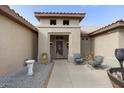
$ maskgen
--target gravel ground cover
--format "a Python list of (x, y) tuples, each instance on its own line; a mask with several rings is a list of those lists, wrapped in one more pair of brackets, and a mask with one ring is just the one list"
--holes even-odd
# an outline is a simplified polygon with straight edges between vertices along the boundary
[(52, 67), (53, 63), (50, 63), (46, 65), (45, 64), (41, 64), (36, 62), (34, 65), (34, 75), (32, 76), (28, 76), (27, 73), (27, 67), (24, 67), (24, 68), (9, 74), (2, 76), (0, 76), (0, 88), (43, 88), (45, 83), (45, 81), (47, 81), (49, 74), (50, 71)]

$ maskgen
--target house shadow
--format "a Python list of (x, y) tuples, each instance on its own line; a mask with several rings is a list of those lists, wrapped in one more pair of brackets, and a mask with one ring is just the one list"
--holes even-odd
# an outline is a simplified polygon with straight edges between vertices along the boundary
[(89, 64), (88, 63), (88, 68), (90, 68), (92, 70), (106, 70), (110, 68), (108, 65), (103, 65), (95, 67)]
[(110, 67), (107, 65), (100, 65), (102, 66), (94, 67), (92, 67), (96, 70), (106, 70)]

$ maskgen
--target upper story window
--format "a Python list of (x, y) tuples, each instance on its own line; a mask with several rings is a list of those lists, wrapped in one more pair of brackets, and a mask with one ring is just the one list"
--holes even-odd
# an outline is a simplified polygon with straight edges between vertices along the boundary
[(89, 40), (89, 38), (87, 37), (82, 37), (82, 40)]
[(85, 39), (88, 40), (88, 38)]
[(63, 25), (69, 25), (69, 20), (63, 20)]
[(83, 40), (84, 40), (83, 36), (82, 39)]
[(56, 20), (50, 20), (50, 25), (56, 25)]

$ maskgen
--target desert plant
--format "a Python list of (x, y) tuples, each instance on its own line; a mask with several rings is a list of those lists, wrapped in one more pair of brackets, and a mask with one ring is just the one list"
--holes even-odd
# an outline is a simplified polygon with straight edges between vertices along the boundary
[(94, 57), (93, 53), (88, 53), (85, 58), (86, 58), (86, 61), (89, 61), (94, 59)]
[(90, 64), (91, 64), (91, 63), (94, 58), (94, 54), (92, 53), (88, 53), (85, 57), (87, 63)]

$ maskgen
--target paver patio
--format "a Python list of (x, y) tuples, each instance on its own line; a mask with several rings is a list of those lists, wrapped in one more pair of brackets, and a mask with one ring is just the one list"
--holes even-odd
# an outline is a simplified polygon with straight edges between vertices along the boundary
[(74, 63), (70, 63), (65, 60), (55, 60), (55, 63), (51, 76), (47, 87), (50, 88), (111, 88), (112, 86), (107, 75), (106, 70), (101, 69), (97, 69), (99, 70), (89, 68), (88, 65), (75, 65)]

